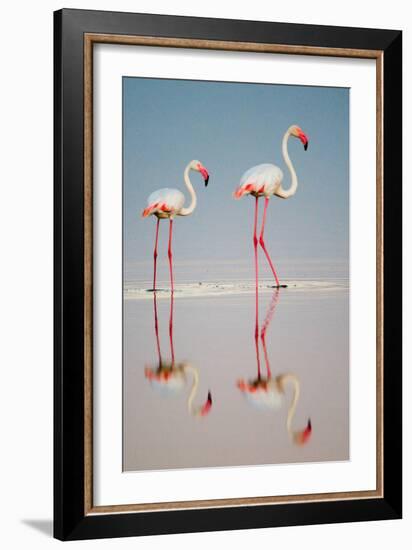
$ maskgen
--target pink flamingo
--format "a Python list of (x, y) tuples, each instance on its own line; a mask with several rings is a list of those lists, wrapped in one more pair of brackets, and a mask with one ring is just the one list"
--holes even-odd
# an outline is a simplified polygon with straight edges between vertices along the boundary
[(147, 201), (148, 205), (142, 212), (142, 217), (147, 217), (154, 214), (157, 218), (154, 254), (153, 292), (156, 290), (156, 281), (157, 251), (160, 219), (170, 219), (169, 230), (168, 253), (171, 287), (172, 293), (174, 289), (174, 285), (172, 261), (172, 238), (173, 220), (175, 216), (187, 216), (193, 213), (196, 207), (197, 201), (195, 192), (189, 177), (190, 170), (200, 172), (207, 187), (209, 179), (209, 174), (207, 170), (200, 161), (192, 160), (186, 167), (184, 171), (184, 181), (191, 198), (191, 202), (188, 208), (184, 208), (184, 204), (185, 198), (182, 192), (177, 189), (163, 188), (150, 194)]
[[(255, 272), (256, 288), (258, 284), (258, 266), (257, 245), (259, 241), (267, 259), (276, 282), (276, 287), (280, 287), (279, 280), (274, 266), (266, 247), (264, 239), (264, 230), (265, 226), (267, 209), (270, 197), (275, 195), (281, 198), (286, 199), (294, 195), (296, 192), (298, 184), (297, 176), (288, 154), (288, 140), (290, 136), (300, 139), (303, 144), (305, 150), (307, 150), (308, 144), (308, 138), (301, 128), (295, 125), (291, 125), (284, 135), (282, 143), (282, 152), (285, 163), (290, 171), (291, 179), (291, 184), (288, 190), (282, 188), (283, 174), (280, 168), (272, 164), (262, 164), (252, 167), (244, 173), (241, 179), (240, 184), (234, 193), (234, 197), (238, 199), (246, 195), (251, 195), (255, 197), (255, 208), (253, 241), (255, 256)], [(265, 197), (263, 217), (259, 240), (258, 240), (257, 235), (258, 201), (259, 197)]]
[(171, 356), (171, 361), (165, 361), (162, 357), (160, 345), (157, 304), (156, 291), (154, 294), (154, 313), (156, 344), (158, 359), (158, 366), (154, 368), (149, 366), (145, 366), (145, 378), (156, 388), (167, 394), (177, 393), (183, 390), (187, 383), (190, 374), (193, 380), (189, 395), (187, 399), (187, 405), (188, 413), (194, 417), (204, 417), (208, 415), (212, 408), (212, 396), (209, 390), (206, 400), (203, 405), (195, 406), (194, 401), (198, 391), (198, 387), (200, 382), (199, 369), (187, 362), (183, 362), (176, 364), (173, 337), (173, 317), (174, 303), (173, 292), (171, 296), (169, 322), (169, 336)]
[(312, 433), (312, 426), (310, 418), (305, 428), (301, 430), (293, 430), (292, 426), (295, 413), (300, 395), (300, 383), (298, 377), (294, 374), (281, 374), (275, 377), (272, 377), (266, 343), (266, 336), (267, 330), (271, 322), (278, 303), (279, 295), (279, 289), (277, 288), (271, 300), (260, 334), (264, 354), (264, 358), (266, 369), (266, 377), (262, 376), (261, 369), (259, 346), (259, 321), (256, 314), (255, 327), (255, 339), (257, 370), (257, 378), (250, 380), (241, 379), (237, 381), (237, 387), (250, 403), (260, 408), (277, 410), (280, 409), (285, 398), (287, 386), (291, 384), (293, 388), (293, 396), (292, 401), (288, 409), (286, 425), (289, 436), (294, 444), (301, 446), (308, 442)]

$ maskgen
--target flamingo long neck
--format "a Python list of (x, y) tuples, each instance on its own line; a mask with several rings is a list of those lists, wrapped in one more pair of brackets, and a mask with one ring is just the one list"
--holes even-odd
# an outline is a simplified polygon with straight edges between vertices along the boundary
[(300, 387), (299, 380), (296, 375), (290, 374), (278, 376), (278, 383), (282, 391), (285, 391), (285, 386), (288, 382), (292, 383), (294, 390), (293, 398), (290, 406), (288, 411), (287, 420), (287, 429), (290, 436), (293, 436), (292, 425), (293, 420), (300, 395)]
[(188, 397), (187, 404), (189, 414), (196, 414), (196, 410), (193, 408), (193, 404), (195, 397), (196, 396), (199, 384), (199, 377), (198, 370), (192, 366), (190, 365), (186, 365), (185, 367), (185, 371), (190, 372), (192, 373), (193, 377), (193, 381), (190, 393)]
[(298, 181), (296, 173), (288, 153), (288, 140), (291, 134), (289, 128), (284, 135), (282, 143), (282, 152), (285, 163), (289, 170), (291, 177), (291, 184), (289, 189), (284, 190), (281, 184), (275, 194), (280, 197), (286, 199), (294, 195), (296, 192), (298, 185)]
[(190, 215), (195, 209), (197, 204), (197, 198), (193, 187), (190, 180), (189, 175), (191, 168), (189, 163), (185, 169), (184, 174), (184, 181), (189, 193), (191, 198), (191, 202), (188, 208), (182, 208), (179, 213), (179, 215), (184, 216)]

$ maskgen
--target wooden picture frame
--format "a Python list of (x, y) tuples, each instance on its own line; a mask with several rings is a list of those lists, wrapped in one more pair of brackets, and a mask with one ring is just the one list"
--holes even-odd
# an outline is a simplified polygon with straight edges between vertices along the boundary
[[(55, 318), (54, 423), (55, 427), (54, 466), (54, 536), (63, 540), (216, 530), (221, 530), (400, 518), (402, 511), (402, 363), (401, 301), (402, 275), (402, 177), (401, 162), (402, 36), (400, 31), (196, 18), (64, 9), (54, 13), (55, 105), (54, 149), (55, 209)], [(351, 493), (339, 493), (130, 505), (94, 506), (92, 485), (93, 475), (92, 445), (93, 333), (92, 244), (93, 240), (92, 87), (93, 47), (98, 43), (106, 43), (200, 49), (342, 57), (367, 58), (376, 60), (377, 138), (376, 143), (377, 203), (377, 267), (377, 363), (376, 490)]]

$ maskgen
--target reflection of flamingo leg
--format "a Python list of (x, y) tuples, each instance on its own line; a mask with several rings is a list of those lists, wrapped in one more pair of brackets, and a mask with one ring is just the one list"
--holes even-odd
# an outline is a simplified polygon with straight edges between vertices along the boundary
[(175, 361), (174, 349), (173, 334), (173, 318), (174, 300), (174, 296), (172, 291), (171, 296), (170, 310), (169, 327), (169, 335), (170, 341), (171, 355), (172, 367), (174, 367)]
[(172, 261), (173, 256), (172, 251), (172, 235), (173, 223), (173, 219), (170, 219), (169, 232), (168, 257), (169, 259), (170, 279), (171, 283), (171, 290), (173, 294), (174, 288), (173, 272)]
[(264, 230), (265, 226), (267, 209), (269, 201), (269, 197), (265, 197), (264, 209), (263, 218), (259, 242), (265, 254), (276, 281), (276, 286), (278, 287), (280, 286), (278, 277), (275, 269), (269, 254), (266, 248), (264, 240)]
[(267, 378), (270, 379), (271, 377), (271, 371), (269, 361), (266, 344), (265, 338), (265, 334), (263, 333), (262, 332), (261, 337), (264, 354), (266, 368), (267, 374)]
[(257, 363), (257, 377), (259, 381), (261, 378), (260, 356), (259, 347), (259, 340), (258, 336), (259, 334), (258, 317), (256, 317), (255, 338), (256, 355)]
[(160, 345), (159, 333), (158, 324), (157, 303), (156, 291), (153, 295), (154, 299), (154, 310), (155, 328), (156, 340), (158, 356), (159, 361), (159, 365), (162, 363)]
[(279, 293), (279, 289), (277, 288), (274, 293), (271, 300), (262, 328), (261, 333), (261, 337), (264, 353), (265, 361), (267, 372), (267, 377), (271, 379), (271, 372), (267, 350), (266, 343), (266, 335), (267, 329), (272, 320), (278, 301)]
[(156, 277), (157, 265), (157, 261), (158, 251), (157, 253), (158, 244), (159, 226), (160, 220), (161, 219), (157, 218), (156, 230), (155, 245), (153, 257), (154, 257), (154, 264), (153, 285), (153, 291), (156, 291)]

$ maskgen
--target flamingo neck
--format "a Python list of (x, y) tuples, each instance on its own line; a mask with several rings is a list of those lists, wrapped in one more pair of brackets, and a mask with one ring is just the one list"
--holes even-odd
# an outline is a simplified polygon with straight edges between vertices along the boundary
[(282, 142), (282, 152), (285, 163), (289, 170), (291, 177), (291, 184), (289, 189), (284, 190), (281, 184), (275, 194), (280, 197), (286, 199), (294, 195), (296, 192), (298, 186), (298, 182), (296, 173), (288, 153), (288, 140), (291, 134), (290, 129), (288, 129), (284, 135)]
[(193, 381), (190, 393), (187, 401), (187, 405), (189, 414), (196, 414), (196, 410), (194, 409), (193, 404), (197, 391), (199, 383), (199, 377), (198, 370), (192, 366), (190, 365), (185, 365), (185, 371), (187, 372), (191, 372), (193, 376)]
[(300, 386), (299, 381), (296, 375), (292, 374), (280, 375), (277, 380), (279, 388), (283, 393), (286, 389), (285, 387), (288, 382), (292, 383), (294, 390), (293, 398), (290, 406), (288, 411), (287, 420), (287, 429), (290, 436), (293, 436), (292, 425), (293, 420), (300, 395)]
[(191, 168), (189, 163), (185, 169), (184, 174), (184, 181), (189, 193), (191, 198), (191, 202), (188, 208), (182, 208), (178, 214), (182, 216), (186, 216), (192, 214), (196, 207), (197, 203), (197, 198), (193, 187), (190, 180), (189, 175)]

